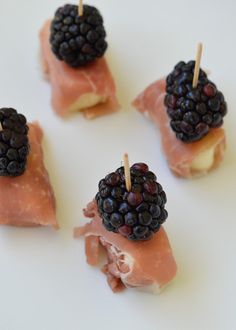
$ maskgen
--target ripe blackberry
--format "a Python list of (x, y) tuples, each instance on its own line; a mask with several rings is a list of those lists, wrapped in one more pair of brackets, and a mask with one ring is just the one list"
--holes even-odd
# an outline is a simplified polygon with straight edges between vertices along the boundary
[(147, 240), (151, 238), (153, 234), (159, 230), (162, 223), (164, 223), (168, 216), (167, 212), (165, 209), (166, 199), (166, 195), (160, 184), (156, 182), (156, 177), (154, 173), (150, 172), (148, 166), (142, 163), (137, 163), (132, 166), (130, 170), (131, 174), (132, 187), (130, 193), (126, 190), (124, 170), (124, 167), (121, 167), (114, 172), (109, 174), (99, 182), (99, 191), (96, 196), (96, 199), (99, 213), (103, 221), (103, 224), (108, 231), (119, 233), (130, 240), (139, 241)]
[(106, 33), (103, 24), (103, 19), (99, 11), (94, 7), (86, 5), (83, 6), (83, 17), (78, 17), (78, 6), (67, 4), (56, 11), (54, 18), (51, 24), (51, 30), (50, 37), (51, 49), (58, 59), (64, 61), (69, 65), (74, 68), (82, 66), (93, 61), (98, 58), (103, 56), (107, 48), (107, 43), (105, 39)]
[(173, 130), (176, 134), (176, 137), (182, 141), (188, 143), (200, 140), (202, 138), (212, 129), (219, 127), (223, 125), (223, 118), (227, 112), (227, 105), (221, 92), (217, 90), (216, 85), (208, 79), (206, 74), (202, 69), (200, 72), (198, 84), (196, 88), (192, 87), (193, 76), (194, 74), (195, 61), (191, 61), (187, 63), (181, 61), (177, 64), (172, 72), (167, 76), (166, 83), (166, 88), (165, 105), (167, 108), (167, 113), (171, 120), (170, 125)]
[(26, 168), (27, 158), (29, 152), (28, 131), (28, 127), (26, 124), (26, 118), (22, 115), (17, 113), (16, 109), (8, 108), (2, 108), (0, 111), (0, 120), (2, 128), (0, 131), (0, 176), (17, 176), (22, 175)]

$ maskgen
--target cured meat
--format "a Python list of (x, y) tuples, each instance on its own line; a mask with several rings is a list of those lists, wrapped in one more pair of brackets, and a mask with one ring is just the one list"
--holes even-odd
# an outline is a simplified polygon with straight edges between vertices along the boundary
[(98, 264), (99, 254), (99, 245), (101, 245), (106, 249), (107, 255), (107, 263), (103, 266), (102, 270), (107, 276), (107, 281), (114, 293), (123, 290), (125, 287), (130, 288), (134, 288), (154, 293), (157, 293), (174, 278), (177, 268), (168, 239), (163, 227), (158, 231), (151, 240), (147, 241), (132, 242), (119, 234), (107, 231), (102, 224), (102, 220), (98, 214), (96, 202), (92, 201), (84, 211), (84, 215), (92, 219), (91, 222), (82, 227), (75, 228), (74, 235), (77, 238), (85, 235), (85, 242), (87, 261), (90, 265), (94, 266)]
[(58, 227), (55, 211), (56, 208), (54, 194), (49, 179), (48, 173), (44, 166), (43, 155), (43, 151), (41, 146), (43, 134), (43, 131), (37, 123), (28, 124), (29, 128), (29, 135), (30, 151), (27, 163), (27, 168), (23, 175), (15, 177), (0, 177), (0, 224), (16, 226), (24, 226), (28, 227), (33, 226), (52, 226), (57, 229)]
[(42, 65), (45, 76), (47, 77), (51, 84), (52, 90), (52, 107), (59, 116), (64, 117), (75, 111), (83, 111), (86, 118), (90, 119), (117, 111), (119, 108), (115, 93), (115, 84), (104, 57), (86, 66), (76, 69), (71, 67), (62, 61), (59, 61), (52, 52), (49, 41), (50, 29), (51, 22), (47, 20), (40, 32), (40, 39), (42, 55)]
[(176, 176), (187, 178), (191, 178), (205, 175), (209, 172), (218, 167), (222, 160), (223, 159), (226, 145), (225, 134), (224, 130), (221, 128), (213, 129), (202, 139), (196, 142), (187, 144), (182, 142), (177, 139), (175, 134), (172, 130), (169, 123), (169, 119), (164, 105), (165, 89), (166, 84), (165, 79), (161, 79), (151, 85), (139, 95), (133, 103), (133, 104), (142, 114), (148, 114), (160, 130), (163, 150), (164, 152), (170, 168)]

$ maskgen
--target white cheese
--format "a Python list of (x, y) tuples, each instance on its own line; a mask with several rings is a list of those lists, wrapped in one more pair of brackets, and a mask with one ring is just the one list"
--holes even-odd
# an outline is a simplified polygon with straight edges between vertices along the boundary
[(103, 96), (93, 93), (87, 93), (83, 95), (78, 99), (78, 100), (69, 107), (69, 111), (72, 112), (80, 111), (85, 109), (90, 108), (101, 103), (104, 103), (107, 99), (107, 97)]
[(191, 169), (197, 171), (209, 170), (213, 165), (214, 161), (214, 156), (215, 148), (211, 148), (201, 153), (194, 159), (194, 160), (191, 165)]

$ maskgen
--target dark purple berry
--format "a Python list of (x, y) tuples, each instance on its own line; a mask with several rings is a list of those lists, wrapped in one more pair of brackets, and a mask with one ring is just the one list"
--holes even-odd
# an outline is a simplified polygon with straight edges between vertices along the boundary
[(185, 62), (183, 61), (181, 61), (175, 65), (174, 69), (181, 69), (185, 64)]
[(224, 101), (221, 105), (220, 109), (219, 110), (219, 111), (223, 118), (227, 113), (227, 105)]
[(154, 204), (150, 206), (150, 210), (149, 210), (153, 218), (157, 218), (159, 217), (161, 213), (161, 209), (158, 205)]
[(183, 100), (181, 104), (181, 109), (184, 111), (190, 111), (195, 109), (195, 105), (193, 101), (188, 99), (184, 100)]
[(165, 222), (168, 216), (168, 212), (164, 209), (162, 209), (160, 218), (161, 222), (160, 221), (161, 224)]
[(119, 175), (116, 173), (112, 173), (108, 175), (107, 175), (105, 179), (106, 184), (112, 186), (116, 186), (118, 183), (120, 179)]
[(106, 188), (101, 188), (100, 193), (101, 197), (103, 197), (104, 198), (109, 196), (111, 192), (111, 188), (109, 187), (104, 187)]
[(120, 187), (115, 187), (111, 190), (111, 194), (114, 199), (122, 201), (123, 197), (123, 189)]
[(145, 202), (152, 203), (155, 201), (155, 196), (151, 195), (150, 193), (144, 192), (143, 194), (143, 198)]
[(127, 200), (130, 205), (133, 206), (137, 206), (142, 203), (143, 199), (142, 194), (138, 192), (132, 193), (134, 192), (130, 192), (128, 195), (128, 196)]
[(208, 133), (209, 129), (209, 126), (208, 125), (204, 123), (201, 123), (197, 125), (196, 128), (196, 133), (202, 136), (204, 136)]
[(155, 194), (157, 191), (157, 186), (156, 182), (152, 181), (146, 181), (144, 184), (144, 190), (149, 193), (151, 194)]
[(148, 172), (149, 169), (147, 165), (143, 163), (137, 163), (135, 164), (131, 167), (131, 171), (133, 169), (138, 171), (144, 174)]
[(203, 90), (204, 94), (208, 97), (214, 97), (216, 93), (216, 91), (217, 91), (215, 86), (210, 83), (208, 83), (204, 86)]
[(83, 6), (84, 12), (82, 17), (78, 17), (78, 6), (74, 5), (65, 5), (64, 7), (60, 7), (56, 12), (53, 20), (51, 24), (50, 37), (51, 48), (56, 57), (60, 60), (63, 61), (73, 68), (81, 67), (103, 56), (107, 48), (107, 43), (105, 39), (106, 33), (103, 24), (103, 20), (99, 11), (94, 7), (86, 5)]
[(0, 171), (0, 176), (18, 176), (24, 173), (26, 169), (28, 155), (29, 153), (29, 142), (27, 134), (28, 134), (28, 127), (26, 124), (26, 118), (22, 115), (17, 113), (16, 109), (8, 108), (2, 108), (0, 111), (0, 120), (2, 127), (0, 134), (0, 157), (2, 160)]
[(151, 180), (156, 181), (157, 179), (156, 175), (152, 172), (150, 171), (148, 171), (145, 176), (146, 181), (147, 180)]
[(139, 222), (141, 225), (148, 226), (151, 224), (152, 220), (152, 215), (147, 211), (143, 211), (145, 212), (140, 213), (138, 218), (139, 220)]
[(146, 226), (136, 226), (135, 228), (134, 226), (133, 232), (137, 238), (141, 239), (145, 237), (149, 231), (149, 228)]
[(142, 192), (142, 185), (138, 184), (133, 184), (132, 187), (132, 192)]
[[(145, 180), (141, 177), (135, 177), (133, 180), (134, 184), (142, 185), (144, 181)], [(132, 185), (132, 189), (133, 189), (134, 185)]]
[[(167, 214), (162, 210), (165, 210), (166, 196), (161, 185), (156, 180), (156, 175), (150, 171), (147, 165), (142, 163), (136, 163), (131, 168), (131, 172), (132, 182), (131, 191), (127, 191), (125, 183), (121, 178), (125, 172), (123, 166), (107, 176), (99, 182), (99, 191), (96, 195), (95, 199), (97, 204), (99, 214), (103, 220), (103, 224), (107, 230), (117, 233), (133, 241), (142, 241), (150, 239), (158, 230), (163, 222)], [(155, 223), (158, 222), (159, 226)]]
[(172, 95), (167, 95), (165, 99), (165, 104), (166, 106), (174, 109), (176, 105), (176, 101), (177, 101), (176, 97)]
[(167, 203), (167, 199), (166, 194), (163, 190), (162, 193), (161, 191), (158, 197), (160, 196), (162, 199), (163, 204), (166, 204)]
[(8, 158), (2, 157), (0, 159), (0, 166), (1, 174), (3, 170), (3, 174), (9, 162), (7, 159)]
[(176, 132), (181, 132), (181, 121), (177, 121), (171, 120), (170, 123), (171, 128)]
[(7, 142), (11, 139), (12, 133), (12, 131), (5, 129), (1, 132), (1, 138), (3, 142)]
[(173, 91), (173, 94), (177, 96), (178, 97), (184, 96), (186, 94), (187, 90), (187, 88), (183, 85), (179, 85), (175, 87)]
[(200, 95), (201, 97), (199, 90), (193, 90), (187, 93), (187, 98), (195, 102), (196, 102), (200, 101)]
[(122, 216), (118, 213), (112, 213), (110, 218), (110, 222), (113, 227), (118, 228), (124, 224), (124, 220)]
[(116, 209), (116, 201), (114, 199), (110, 198), (106, 198), (103, 202), (103, 210), (107, 213), (111, 213), (115, 211)]
[(183, 115), (183, 110), (179, 109), (175, 109), (171, 117), (172, 117), (173, 120), (177, 121), (182, 119)]
[(201, 115), (203, 115), (207, 113), (207, 107), (205, 103), (198, 103), (196, 106), (196, 111)]
[(209, 108), (213, 111), (216, 112), (220, 110), (221, 103), (218, 97), (213, 97), (215, 98), (209, 99), (208, 104)]
[(185, 113), (183, 117), (183, 120), (188, 123), (192, 125), (194, 125), (198, 124), (200, 120), (200, 116), (198, 115), (199, 114), (193, 111), (191, 112), (192, 111)]
[(126, 214), (125, 217), (125, 223), (127, 226), (131, 226), (132, 227), (137, 224), (138, 218), (137, 214), (134, 212), (130, 212)]
[(152, 224), (151, 222), (150, 227), (154, 232), (154, 233), (158, 231), (159, 230), (161, 226), (160, 222), (156, 219), (153, 219)]
[(170, 127), (176, 134), (177, 138), (186, 143), (191, 143), (200, 140), (209, 132), (211, 128), (215, 128), (220, 127), (223, 123), (223, 118), (227, 112), (227, 107), (222, 93), (218, 91), (216, 86), (208, 79), (206, 73), (200, 69), (198, 83), (194, 89), (192, 86), (195, 62), (196, 61), (191, 61), (186, 64), (183, 62), (175, 68), (166, 81), (166, 89), (165, 104), (167, 108), (167, 113), (170, 119)]
[(213, 119), (212, 114), (210, 113), (208, 113), (202, 117), (203, 122), (207, 124), (208, 125), (210, 125), (212, 123)]
[(17, 150), (11, 148), (7, 151), (6, 155), (9, 160), (17, 160), (19, 156), (18, 157), (18, 153)]
[(122, 202), (124, 203), (121, 203), (119, 207), (119, 211), (121, 214), (125, 214), (129, 212), (131, 210), (131, 206), (126, 202)]
[(7, 170), (9, 174), (14, 175), (14, 174), (19, 172), (20, 170), (20, 166), (19, 162), (15, 161), (10, 161), (7, 167)]
[(132, 233), (132, 228), (128, 226), (125, 225), (121, 227), (120, 226), (119, 230), (118, 230), (121, 235), (127, 237)]
[(6, 154), (8, 147), (5, 143), (1, 142), (0, 143), (0, 157)]
[(145, 202), (141, 203), (137, 208), (136, 206), (136, 211), (139, 213), (145, 211), (149, 209), (149, 204)]
[(211, 126), (216, 128), (221, 126), (222, 120), (222, 115), (219, 113), (215, 113), (213, 116), (213, 120)]
[(108, 231), (112, 232), (116, 232), (116, 229), (110, 224), (112, 223), (103, 220), (103, 224)]
[(181, 127), (181, 131), (188, 135), (191, 135), (194, 131), (194, 129), (192, 125), (184, 121), (182, 121), (180, 127)]

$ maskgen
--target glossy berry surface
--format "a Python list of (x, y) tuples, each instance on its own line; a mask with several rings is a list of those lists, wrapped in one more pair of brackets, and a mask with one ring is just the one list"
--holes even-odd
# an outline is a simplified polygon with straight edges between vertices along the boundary
[(27, 157), (29, 152), (28, 131), (28, 127), (26, 123), (26, 118), (22, 115), (17, 113), (16, 109), (8, 108), (0, 108), (0, 120), (1, 124), (0, 135), (0, 176), (18, 176), (24, 173), (26, 167), (27, 161)]
[(173, 131), (175, 132), (178, 139), (186, 143), (190, 143), (201, 139), (209, 133), (210, 129), (218, 128), (223, 125), (223, 118), (227, 112), (227, 106), (223, 94), (219, 91), (217, 89), (216, 85), (208, 79), (206, 73), (200, 69), (199, 80), (196, 88), (192, 87), (193, 76), (194, 74), (195, 61), (191, 61), (187, 63), (183, 62), (179, 62), (171, 73), (167, 76), (166, 83), (166, 89), (165, 104), (170, 121), (170, 125)]
[(99, 11), (94, 7), (86, 5), (83, 6), (83, 16), (79, 17), (78, 12), (78, 6), (69, 4), (67, 4), (57, 10), (51, 24), (50, 41), (52, 50), (58, 59), (63, 61), (74, 68), (82, 66), (91, 62), (104, 55), (107, 48), (107, 43), (105, 39), (106, 33), (103, 24), (103, 19)]
[(168, 216), (167, 212), (165, 209), (166, 199), (166, 195), (161, 186), (156, 180), (155, 174), (151, 172), (146, 164), (142, 163), (137, 163), (130, 168), (132, 187), (130, 192), (126, 191), (124, 170), (123, 166), (111, 173), (99, 182), (99, 191), (96, 196), (96, 200), (99, 213), (103, 221), (103, 224), (107, 230), (116, 233), (118, 233), (130, 240), (137, 241), (142, 241), (150, 239), (160, 228), (161, 224), (164, 223)]

